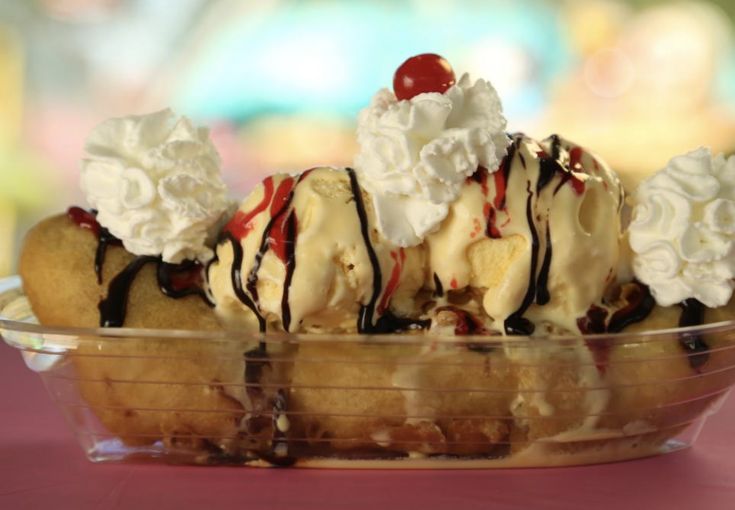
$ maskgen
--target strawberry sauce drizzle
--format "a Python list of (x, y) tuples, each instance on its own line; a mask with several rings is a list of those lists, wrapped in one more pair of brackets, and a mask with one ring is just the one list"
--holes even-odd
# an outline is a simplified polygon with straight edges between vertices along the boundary
[[(582, 163), (582, 159), (586, 154), (583, 148), (577, 146), (570, 148), (569, 155), (569, 167), (568, 171), (564, 171), (560, 181), (554, 189), (554, 196), (564, 184), (569, 183), (577, 195), (582, 195), (585, 190), (585, 183), (577, 177), (571, 172), (580, 172), (584, 173), (586, 170)], [(597, 164), (595, 160), (595, 164), (597, 168)]]
[(273, 177), (269, 176), (263, 181), (264, 193), (263, 197), (259, 203), (250, 212), (245, 212), (238, 210), (225, 227), (224, 231), (231, 234), (236, 240), (240, 241), (246, 237), (253, 229), (252, 221), (256, 216), (265, 211), (269, 204), (272, 202), (274, 189)]
[(280, 183), (271, 204), (270, 211), (271, 216), (274, 220), (268, 234), (268, 246), (285, 265), (288, 261), (287, 246), (289, 239), (286, 224), (294, 213), (288, 214), (278, 213), (288, 204), (290, 205), (291, 194), (294, 188), (295, 180), (290, 177)]
[[(512, 163), (517, 148), (515, 142), (508, 148), (508, 154), (503, 160), (497, 171), (493, 173), (494, 184), (495, 188), (495, 196), (493, 197), (492, 204), (486, 202), (483, 208), (483, 213), (486, 219), (486, 236), (493, 239), (498, 239), (503, 236), (497, 224), (498, 216), (496, 211), (502, 211), (507, 214), (506, 200), (507, 190), (507, 186)], [(488, 194), (487, 187), (484, 190), (486, 198)], [(509, 217), (505, 223), (511, 219)]]
[[(309, 172), (304, 172), (297, 180), (291, 177), (287, 177), (281, 181), (272, 196), (269, 212), (271, 217), (263, 232), (259, 249), (255, 256), (252, 268), (247, 278), (246, 287), (254, 304), (260, 310), (257, 286), (258, 274), (263, 258), (268, 251), (275, 246), (274, 253), (286, 264), (288, 260), (286, 232), (284, 231), (286, 219), (292, 215), (288, 214), (296, 185), (307, 176)], [(284, 293), (289, 292), (284, 285)], [(295, 244), (295, 229), (293, 235)], [(265, 327), (263, 322), (260, 327)]]
[(72, 206), (67, 211), (67, 216), (78, 226), (82, 228), (88, 229), (93, 232), (97, 236), (99, 236), (102, 227), (97, 221), (95, 213), (88, 211), (76, 206)]
[(394, 262), (392, 272), (380, 301), (378, 305), (377, 310), (380, 315), (384, 314), (392, 297), (398, 286), (405, 261), (405, 252), (404, 248), (401, 248), (397, 251), (391, 251), (390, 254)]

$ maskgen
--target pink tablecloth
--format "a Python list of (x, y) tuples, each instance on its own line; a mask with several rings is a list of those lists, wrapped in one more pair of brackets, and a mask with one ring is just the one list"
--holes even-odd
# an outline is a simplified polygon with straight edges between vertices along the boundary
[(666, 456), (630, 462), (579, 468), (489, 471), (353, 471), (183, 467), (140, 465), (94, 465), (86, 460), (61, 417), (48, 398), (39, 377), (26, 368), (19, 354), (6, 346), (0, 347), (0, 509), (153, 509), (157, 510), (199, 508), (222, 510), (230, 508), (307, 509), (341, 508), (358, 509), (470, 509), (479, 508), (512, 509), (544, 508), (569, 510), (644, 509), (735, 509), (735, 443), (732, 439), (735, 422), (735, 400), (728, 401), (719, 413), (709, 420), (695, 448)]

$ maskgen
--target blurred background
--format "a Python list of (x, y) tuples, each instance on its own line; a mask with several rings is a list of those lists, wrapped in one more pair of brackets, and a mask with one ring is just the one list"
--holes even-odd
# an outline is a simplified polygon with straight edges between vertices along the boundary
[(63, 210), (72, 203), (85, 204), (77, 189), (78, 165), (86, 135), (95, 124), (110, 116), (149, 112), (169, 106), (210, 126), (234, 195), (241, 196), (269, 172), (298, 170), (320, 164), (347, 165), (354, 155), (354, 118), (378, 88), (391, 85), (394, 68), (413, 53), (436, 52), (446, 56), (457, 71), (491, 79), (503, 98), (510, 129), (542, 138), (556, 131), (601, 154), (620, 173), (628, 186), (660, 167), (673, 155), (704, 145), (729, 153), (735, 148), (735, 1), (570, 0), (566, 1), (516, 0), (326, 1), (315, 0), (1, 0), (0, 13), (0, 275), (12, 273), (21, 233), (46, 214)]

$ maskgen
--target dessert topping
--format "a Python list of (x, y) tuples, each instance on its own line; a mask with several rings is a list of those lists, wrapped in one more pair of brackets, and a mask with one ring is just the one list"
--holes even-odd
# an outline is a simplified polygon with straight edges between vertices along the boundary
[(219, 157), (209, 138), (207, 128), (196, 127), (185, 117), (177, 118), (169, 109), (146, 115), (111, 119), (99, 125), (88, 137), (86, 145), (87, 157), (82, 161), (81, 176), (81, 187), (90, 205), (98, 210), (97, 220), (115, 236), (121, 240), (128, 251), (138, 255), (161, 256), (164, 262), (175, 263), (188, 259), (205, 262), (212, 258), (213, 252), (208, 245), (208, 240), (220, 219), (230, 206), (225, 185), (221, 178)]
[[(471, 83), (467, 74), (444, 92), (424, 92), (403, 101), (387, 88), (377, 92), (369, 107), (359, 113), (357, 135), (360, 148), (354, 162), (362, 185), (371, 193), (380, 232), (393, 243), (403, 247), (419, 245), (425, 236), (436, 229), (448, 213), (448, 207), (458, 196), (465, 179), (482, 166), (492, 173), (497, 169), (510, 142), (505, 132), (506, 124), (498, 94), (488, 82), (481, 80)], [(399, 86), (397, 92), (403, 95), (404, 89)]]
[(406, 60), (396, 71), (394, 75), (393, 86), (394, 92), (398, 100), (408, 100), (419, 94), (431, 92), (443, 93), (457, 81), (454, 72), (448, 61), (439, 55), (427, 53), (414, 56)]
[(640, 281), (650, 286), (652, 293), (659, 305), (667, 307), (693, 297), (709, 307), (724, 306), (732, 296), (735, 273), (735, 156), (727, 159), (722, 155), (714, 157), (709, 149), (701, 148), (670, 160), (667, 166), (641, 184), (634, 196), (633, 218), (629, 228), (630, 244), (633, 251), (633, 270)]
[(87, 211), (79, 207), (73, 206), (67, 210), (67, 216), (78, 226), (89, 230), (96, 235), (99, 235), (101, 228), (100, 224), (97, 222), (95, 214), (92, 212)]

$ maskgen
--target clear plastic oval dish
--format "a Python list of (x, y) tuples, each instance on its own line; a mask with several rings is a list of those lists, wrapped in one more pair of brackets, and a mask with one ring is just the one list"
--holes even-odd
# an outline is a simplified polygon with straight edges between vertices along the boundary
[[(576, 465), (631, 459), (674, 451), (693, 444), (707, 416), (715, 411), (735, 381), (735, 322), (647, 333), (564, 337), (463, 337), (439, 338), (420, 335), (256, 335), (237, 332), (207, 333), (161, 330), (48, 328), (35, 324), (17, 278), (0, 280), (0, 334), (8, 344), (20, 350), (27, 365), (41, 376), (50, 394), (66, 418), (90, 461), (145, 461), (215, 465), (383, 468), (477, 468)], [(683, 349), (695, 343), (708, 349)]]

